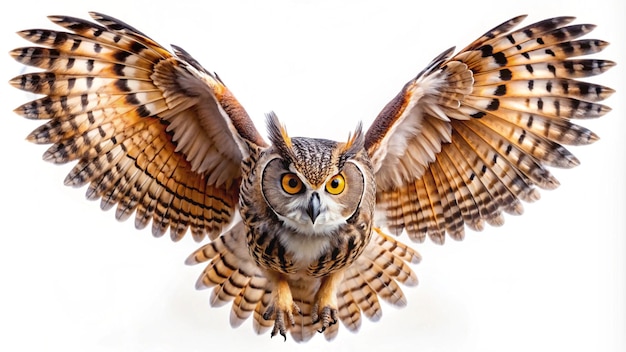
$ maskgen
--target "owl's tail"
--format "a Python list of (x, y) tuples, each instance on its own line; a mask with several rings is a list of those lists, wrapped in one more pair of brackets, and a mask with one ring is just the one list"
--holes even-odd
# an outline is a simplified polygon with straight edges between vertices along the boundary
[[(274, 321), (264, 319), (263, 315), (271, 303), (272, 295), (272, 285), (248, 253), (246, 242), (245, 229), (242, 223), (238, 223), (232, 229), (190, 255), (185, 263), (190, 264), (209, 262), (195, 285), (199, 289), (213, 288), (210, 299), (211, 306), (221, 306), (231, 302), (230, 325), (236, 328), (253, 315), (253, 329), (259, 334), (266, 332), (274, 325)], [(379, 299), (398, 307), (406, 306), (406, 299), (399, 285), (414, 286), (419, 282), (409, 263), (418, 263), (421, 258), (417, 252), (404, 244), (383, 233), (379, 229), (375, 229), (371, 241), (356, 262), (346, 270), (343, 280), (337, 289), (338, 315), (339, 319), (348, 330), (355, 332), (360, 328), (362, 314), (374, 322), (381, 318), (382, 311)], [(319, 282), (303, 290), (293, 290), (293, 299), (300, 309), (300, 314), (294, 314), (295, 326), (287, 326), (293, 339), (298, 342), (307, 341), (321, 330), (321, 322), (314, 323), (311, 315), (313, 304), (312, 300), (319, 285)], [(334, 324), (322, 332), (327, 340), (333, 339), (339, 331), (339, 324)]]
[(421, 259), (419, 253), (403, 243), (384, 233), (379, 228), (374, 228), (373, 236), (363, 253), (347, 271), (337, 293), (340, 320), (349, 330), (356, 332), (361, 326), (361, 312), (372, 321), (378, 321), (382, 315), (382, 310), (379, 302), (379, 298), (388, 303), (397, 307), (404, 307), (407, 302), (398, 282), (408, 286), (415, 286), (419, 283), (417, 277), (408, 263), (415, 264), (419, 263)]

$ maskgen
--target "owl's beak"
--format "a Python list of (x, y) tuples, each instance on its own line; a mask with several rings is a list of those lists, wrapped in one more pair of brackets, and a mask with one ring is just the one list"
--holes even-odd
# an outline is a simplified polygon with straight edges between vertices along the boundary
[(307, 212), (313, 224), (314, 224), (317, 217), (319, 216), (320, 212), (320, 200), (319, 196), (317, 192), (314, 192), (311, 197), (309, 203), (308, 207)]

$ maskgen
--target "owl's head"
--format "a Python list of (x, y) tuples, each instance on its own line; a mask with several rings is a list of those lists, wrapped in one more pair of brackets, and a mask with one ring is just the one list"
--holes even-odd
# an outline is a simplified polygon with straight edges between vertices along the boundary
[(290, 138), (274, 114), (269, 114), (268, 119), (268, 131), (272, 145), (262, 166), (261, 183), (261, 191), (266, 202), (271, 209), (286, 225), (303, 234), (322, 235), (330, 234), (339, 227), (349, 221), (358, 214), (367, 187), (374, 187), (370, 163), (363, 146), (364, 140), (360, 125), (345, 143), (304, 137)]

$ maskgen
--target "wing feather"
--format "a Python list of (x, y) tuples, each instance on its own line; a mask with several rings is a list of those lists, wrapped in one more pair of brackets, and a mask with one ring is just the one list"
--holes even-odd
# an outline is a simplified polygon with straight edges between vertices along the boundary
[(609, 112), (610, 108), (600, 103), (615, 91), (606, 86), (577, 80), (603, 73), (615, 64), (611, 61), (595, 59), (578, 59), (573, 57), (601, 52), (609, 43), (594, 39), (577, 39), (592, 31), (596, 26), (587, 24), (568, 25), (574, 17), (555, 17), (513, 30), (526, 16), (519, 16), (493, 28), (454, 56), (448, 50), (437, 57), (383, 109), (366, 134), (365, 144), (376, 171), (378, 210), (385, 215), (387, 227), (396, 235), (404, 229), (414, 241), (423, 241), (427, 236), (437, 243), (443, 243), (447, 232), (454, 239), (464, 238), (464, 226), (481, 231), (485, 222), (496, 227), (504, 223), (503, 213), (520, 214), (524, 211), (520, 200), (531, 202), (540, 198), (536, 188), (552, 189), (560, 185), (547, 167), (572, 168), (580, 163), (563, 145), (585, 145), (599, 139), (594, 133), (569, 121), (573, 119), (597, 118)]
[(142, 228), (152, 221), (152, 233), (161, 237), (169, 228), (172, 240), (179, 240), (190, 228), (194, 239), (199, 241), (207, 234), (214, 239), (230, 221), (237, 202), (241, 175), (240, 162), (247, 152), (246, 143), (265, 145), (245, 111), (231, 93), (217, 77), (204, 69), (188, 53), (177, 47), (174, 55), (138, 30), (112, 17), (96, 13), (90, 13), (97, 23), (66, 16), (49, 16), (50, 20), (69, 31), (38, 29), (20, 31), (19, 36), (38, 45), (13, 50), (11, 54), (17, 61), (46, 71), (20, 75), (10, 81), (15, 87), (44, 96), (19, 107), (14, 111), (27, 118), (49, 120), (29, 134), (28, 139), (36, 143), (53, 145), (44, 153), (44, 159), (55, 163), (78, 162), (65, 179), (65, 184), (78, 187), (88, 184), (87, 198), (101, 200), (101, 209), (109, 209), (117, 204), (116, 219), (126, 220), (135, 212), (135, 227)]

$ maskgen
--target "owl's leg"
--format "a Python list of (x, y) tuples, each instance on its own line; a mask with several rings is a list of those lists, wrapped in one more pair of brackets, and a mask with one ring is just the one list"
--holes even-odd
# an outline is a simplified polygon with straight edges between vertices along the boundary
[(301, 313), (300, 308), (294, 303), (291, 291), (288, 282), (283, 278), (278, 278), (274, 289), (272, 302), (263, 315), (264, 320), (269, 320), (274, 319), (274, 326), (270, 336), (273, 337), (278, 333), (286, 339), (287, 328), (285, 324), (285, 317), (291, 326), (295, 325), (294, 313), (299, 314)]
[(338, 322), (338, 309), (336, 293), (337, 289), (343, 278), (343, 270), (342, 270), (331, 273), (323, 278), (319, 289), (316, 295), (315, 302), (312, 309), (311, 316), (314, 324), (320, 322), (321, 322), (322, 326), (319, 332), (325, 331), (325, 329)]

